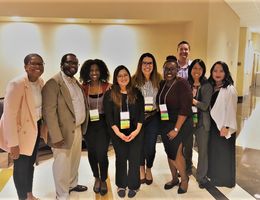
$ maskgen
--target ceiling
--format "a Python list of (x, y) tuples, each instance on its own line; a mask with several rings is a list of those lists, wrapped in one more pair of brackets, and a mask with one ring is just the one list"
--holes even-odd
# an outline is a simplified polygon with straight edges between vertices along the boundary
[[(25, 16), (29, 14), (29, 17), (33, 12), (33, 17), (37, 17), (37, 14), (44, 12), (45, 17), (39, 20), (43, 21), (51, 17), (56, 18), (53, 16), (48, 16), (51, 11), (55, 10), (55, 14), (65, 17), (71, 14), (71, 12), (62, 12), (64, 5), (66, 8), (66, 3), (70, 3), (73, 2), (73, 6), (71, 4), (69, 11), (73, 11), (76, 2), (79, 6), (84, 3), (97, 4), (97, 10), (100, 9), (98, 5), (102, 5), (106, 4), (108, 8), (112, 6), (119, 7), (118, 3), (123, 5), (125, 3), (129, 3), (129, 2), (137, 4), (136, 8), (140, 7), (140, 3), (149, 3), (149, 7), (153, 3), (155, 5), (159, 3), (162, 5), (162, 3), (189, 3), (198, 4), (202, 2), (213, 1), (217, 2), (221, 0), (181, 0), (183, 1), (177, 0), (73, 0), (35, 0), (0, 0), (0, 12), (2, 15), (0, 18), (5, 21), (4, 16), (10, 16), (15, 12), (21, 13), (21, 16)], [(260, 33), (260, 0), (224, 0), (234, 11), (238, 15), (240, 19), (240, 27), (248, 27), (252, 32), (256, 32)], [(84, 6), (74, 9), (76, 11), (75, 16), (79, 18), (85, 18), (81, 16), (88, 15), (84, 10)], [(39, 6), (35, 7), (35, 5), (41, 5), (42, 1), (43, 2), (50, 7), (43, 7), (39, 10)], [(117, 15), (121, 16), (120, 15), (120, 9), (118, 9)], [(96, 14), (92, 13), (88, 14), (93, 16)], [(35, 14), (35, 10), (39, 11)], [(104, 14), (106, 16), (110, 16), (105, 13)], [(23, 6), (26, 5), (30, 4), (30, 6)], [(84, 20), (89, 20), (88, 18)], [(48, 10), (48, 12), (45, 11)]]
[(240, 19), (240, 26), (243, 27), (249, 27), (252, 32), (256, 32), (260, 33), (260, 0), (225, 0), (225, 1), (234, 11), (239, 17)]

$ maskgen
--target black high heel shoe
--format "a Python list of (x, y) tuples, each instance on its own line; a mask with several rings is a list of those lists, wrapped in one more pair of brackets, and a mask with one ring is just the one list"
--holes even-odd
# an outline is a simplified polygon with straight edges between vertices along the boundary
[[(187, 192), (188, 188), (189, 177), (187, 177), (187, 179), (181, 181), (183, 182), (180, 182), (179, 187), (177, 193), (179, 194), (183, 194)], [(181, 183), (187, 181), (187, 189), (185, 190), (181, 188)]]

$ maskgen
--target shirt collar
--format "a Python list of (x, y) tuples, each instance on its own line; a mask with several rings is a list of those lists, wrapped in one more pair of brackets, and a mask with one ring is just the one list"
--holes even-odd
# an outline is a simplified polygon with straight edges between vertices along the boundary
[(67, 83), (76, 83), (77, 81), (75, 77), (70, 77), (66, 75), (63, 71), (61, 71), (62, 77), (67, 81), (69, 82)]

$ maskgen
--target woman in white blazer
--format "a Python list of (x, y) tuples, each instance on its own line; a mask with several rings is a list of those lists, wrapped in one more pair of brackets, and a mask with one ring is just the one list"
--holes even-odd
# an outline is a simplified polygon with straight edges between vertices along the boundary
[(214, 88), (214, 92), (212, 96), (211, 103), (211, 109), (210, 113), (211, 117), (211, 122), (209, 142), (209, 161), (208, 176), (211, 182), (216, 186), (234, 187), (236, 183), (235, 178), (235, 145), (237, 125), (236, 121), (237, 101), (237, 93), (235, 88), (233, 85), (233, 81), (227, 64), (221, 61), (217, 61), (212, 67), (210, 71), (210, 75), (209, 80), (212, 84)]
[(4, 108), (0, 123), (0, 148), (1, 148), (9, 152), (11, 157), (14, 159), (14, 164), (13, 177), (18, 196), (20, 200), (33, 200), (37, 199), (32, 193), (34, 165), (38, 148), (42, 114), (42, 101), (41, 90), (43, 86), (43, 81), (40, 77), (44, 70), (44, 63), (42, 57), (37, 54), (30, 54), (25, 57), (24, 62), (25, 74), (14, 79), (9, 82), (6, 91), (4, 102)]

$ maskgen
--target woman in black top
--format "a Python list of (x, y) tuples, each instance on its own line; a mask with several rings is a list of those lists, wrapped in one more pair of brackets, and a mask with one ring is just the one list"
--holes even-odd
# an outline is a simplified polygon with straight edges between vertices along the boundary
[[(140, 186), (140, 171), (139, 171), (141, 147), (143, 138), (142, 125), (144, 118), (144, 101), (141, 92), (131, 84), (131, 76), (128, 69), (125, 66), (121, 65), (114, 70), (113, 83), (111, 90), (107, 91), (104, 98), (104, 107), (107, 123), (110, 128), (109, 130), (111, 134), (112, 141), (116, 156), (116, 184), (118, 187), (118, 194), (121, 198), (125, 196), (127, 186), (129, 190), (128, 197), (133, 198)], [(127, 162), (128, 161), (129, 165), (127, 168)]]

